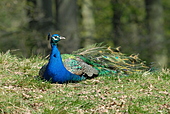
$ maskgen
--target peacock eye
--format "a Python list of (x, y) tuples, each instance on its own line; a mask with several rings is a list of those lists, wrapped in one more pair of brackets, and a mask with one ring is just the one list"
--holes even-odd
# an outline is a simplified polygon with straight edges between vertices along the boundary
[(59, 38), (59, 36), (55, 36), (55, 40), (57, 38)]

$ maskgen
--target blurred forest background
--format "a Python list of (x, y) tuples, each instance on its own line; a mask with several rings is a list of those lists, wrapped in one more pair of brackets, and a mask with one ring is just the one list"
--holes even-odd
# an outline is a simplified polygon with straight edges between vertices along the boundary
[(50, 51), (50, 47), (47, 41), (47, 37), (48, 33), (57, 33), (61, 35), (66, 37), (67, 39), (61, 42), (59, 47), (62, 53), (69, 53), (83, 47), (96, 43), (105, 42), (103, 43), (114, 47), (121, 46), (121, 51), (129, 55), (133, 53), (136, 54), (140, 53), (139, 57), (144, 60), (148, 63), (153, 62), (161, 66), (170, 66), (170, 62), (169, 58), (170, 54), (170, 0), (0, 0), (0, 51), (5, 53), (8, 49), (14, 54), (20, 56), (29, 57), (35, 55), (41, 55), (45, 57)]

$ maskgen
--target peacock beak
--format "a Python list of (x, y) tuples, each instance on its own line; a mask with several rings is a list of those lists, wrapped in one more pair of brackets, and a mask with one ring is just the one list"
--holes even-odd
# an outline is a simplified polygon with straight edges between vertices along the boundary
[(60, 35), (60, 39), (67, 39), (65, 37), (61, 36)]

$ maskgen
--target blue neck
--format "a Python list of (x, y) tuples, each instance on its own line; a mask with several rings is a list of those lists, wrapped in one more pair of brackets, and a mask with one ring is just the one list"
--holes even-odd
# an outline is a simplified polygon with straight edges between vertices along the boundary
[(56, 66), (57, 65), (58, 66), (59, 64), (61, 68), (61, 66), (64, 67), (63, 65), (61, 56), (59, 51), (57, 47), (57, 45), (53, 44), (50, 46), (52, 47), (52, 51), (51, 51), (49, 63)]
[(44, 78), (49, 81), (50, 79), (53, 82), (64, 83), (66, 82), (79, 81), (84, 79), (84, 77), (81, 77), (77, 75), (71, 73), (64, 67), (60, 53), (56, 45), (55, 44), (51, 44), (52, 50), (50, 55), (50, 59), (48, 65), (47, 64), (46, 70), (44, 74)]

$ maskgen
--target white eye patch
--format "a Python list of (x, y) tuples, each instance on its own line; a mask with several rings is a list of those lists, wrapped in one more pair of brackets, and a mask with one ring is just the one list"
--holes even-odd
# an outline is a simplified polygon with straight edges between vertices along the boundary
[(51, 37), (55, 40), (57, 40), (57, 38), (53, 37)]

